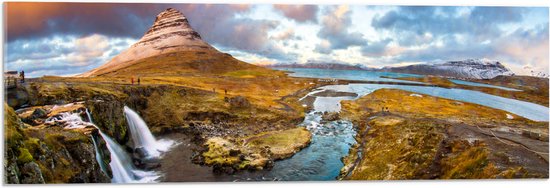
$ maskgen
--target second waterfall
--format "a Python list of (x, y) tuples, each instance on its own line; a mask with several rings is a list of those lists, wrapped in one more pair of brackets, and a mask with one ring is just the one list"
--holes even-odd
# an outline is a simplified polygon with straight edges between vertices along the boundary
[(174, 142), (170, 140), (156, 140), (149, 129), (145, 122), (136, 112), (129, 108), (130, 107), (124, 106), (124, 113), (128, 124), (128, 128), (130, 132), (132, 139), (134, 143), (134, 147), (137, 149), (141, 149), (145, 152), (146, 156), (150, 158), (155, 157), (160, 157), (160, 154), (170, 149), (174, 144)]

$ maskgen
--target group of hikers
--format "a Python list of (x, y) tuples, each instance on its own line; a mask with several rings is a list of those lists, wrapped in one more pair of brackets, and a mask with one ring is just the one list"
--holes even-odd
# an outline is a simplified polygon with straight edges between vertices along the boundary
[[(228, 93), (227, 89), (224, 89), (225, 95), (229, 94)], [(212, 90), (215, 94), (216, 91), (216, 88), (212, 88)]]
[[(139, 77), (137, 79), (137, 85), (140, 85), (140, 81), (141, 81)], [(131, 80), (131, 84), (134, 85), (134, 77), (132, 77)]]

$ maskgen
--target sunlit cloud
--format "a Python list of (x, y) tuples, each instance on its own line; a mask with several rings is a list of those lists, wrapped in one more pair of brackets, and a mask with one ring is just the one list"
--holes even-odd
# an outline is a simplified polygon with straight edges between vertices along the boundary
[(88, 71), (108, 61), (138, 40), (153, 23), (156, 15), (167, 8), (172, 7), (181, 11), (204, 40), (220, 50), (231, 54), (238, 59), (257, 64), (280, 63), (334, 62), (340, 63), (359, 64), (370, 67), (395, 66), (422, 63), (433, 63), (472, 58), (486, 58), (498, 60), (518, 74), (529, 74), (533, 71), (548, 73), (548, 9), (543, 7), (449, 7), (421, 6), (303, 5), (227, 5), (187, 4), (128, 4), (106, 3), (7, 3), (6, 12), (7, 52), (5, 62), (6, 68), (12, 70), (25, 70), (30, 76), (53, 75), (70, 75)]

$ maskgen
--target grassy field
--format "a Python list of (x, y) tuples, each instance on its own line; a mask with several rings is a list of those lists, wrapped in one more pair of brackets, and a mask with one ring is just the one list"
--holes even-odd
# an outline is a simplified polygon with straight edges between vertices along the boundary
[[(465, 179), (548, 177), (547, 161), (548, 151), (548, 140), (526, 136), (524, 132), (537, 132), (544, 135), (548, 135), (548, 122), (535, 122), (516, 116), (512, 119), (506, 119), (506, 112), (477, 105), (424, 95), (420, 97), (410, 92), (394, 89), (380, 89), (355, 101), (342, 101), (342, 117), (353, 121), (357, 128), (358, 134), (357, 139), (358, 143), (344, 160), (346, 165), (340, 177), (347, 179), (359, 180), (370, 179), (374, 180), (387, 179)], [(515, 161), (514, 158), (522, 158), (526, 161)], [(532, 151), (539, 151), (543, 153), (537, 153)]]

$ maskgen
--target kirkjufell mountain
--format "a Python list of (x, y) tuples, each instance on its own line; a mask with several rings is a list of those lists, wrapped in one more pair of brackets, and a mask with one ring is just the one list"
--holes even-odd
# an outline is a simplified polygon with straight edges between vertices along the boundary
[(112, 76), (133, 74), (150, 75), (160, 74), (164, 75), (169, 74), (179, 74), (191, 72), (220, 73), (237, 70), (246, 69), (256, 69), (261, 68), (257, 66), (243, 62), (234, 58), (230, 55), (219, 51), (206, 42), (202, 40), (201, 36), (192, 28), (184, 14), (174, 8), (169, 8), (158, 15), (154, 23), (139, 41), (126, 50), (116, 56), (108, 62), (97, 68), (79, 75), (83, 77), (98, 76)]

